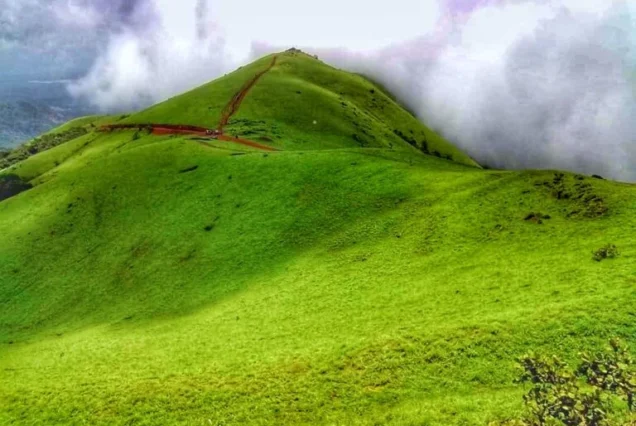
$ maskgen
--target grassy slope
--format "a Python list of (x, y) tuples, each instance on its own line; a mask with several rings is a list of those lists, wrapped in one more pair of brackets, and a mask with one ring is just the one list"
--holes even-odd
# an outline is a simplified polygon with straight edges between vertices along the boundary
[[(277, 65), (257, 83), (243, 103), (239, 112), (230, 122), (227, 133), (264, 141), (283, 149), (316, 149), (354, 147), (385, 147), (392, 146), (396, 149), (413, 150), (407, 143), (395, 134), (395, 129), (417, 142), (427, 141), (429, 151), (450, 156), (457, 162), (474, 165), (473, 160), (422, 124), (384, 93), (381, 89), (362, 77), (335, 69), (307, 55), (287, 52), (279, 55)], [(251, 76), (264, 69), (272, 62), (272, 56), (268, 56), (222, 78), (130, 117), (123, 122), (136, 123), (157, 123), (198, 125), (213, 128), (219, 123), (223, 109), (229, 100)]]
[[(0, 174), (13, 174), (17, 175), (23, 179), (29, 181), (62, 163), (67, 159), (81, 151), (85, 146), (95, 139), (96, 135), (86, 134), (62, 143), (58, 149), (54, 150), (45, 148), (37, 155), (27, 154), (29, 157), (19, 163), (14, 164), (6, 169), (0, 170)], [(20, 159), (25, 149), (31, 145), (36, 144), (40, 144), (43, 136), (62, 135), (66, 132), (82, 127), (90, 132), (102, 125), (116, 122), (124, 116), (88, 116), (74, 119), (53, 129), (39, 137), (28, 142), (22, 147), (18, 147), (14, 149), (13, 153), (9, 155), (9, 159), (15, 158)]]
[(117, 116), (95, 115), (80, 117), (69, 121), (53, 129), (45, 134), (50, 134), (61, 133), (69, 130), (76, 127), (84, 127), (89, 128), (95, 126), (99, 126), (105, 124), (109, 124), (117, 121), (121, 117)]
[[(122, 424), (202, 424), (209, 418), (224, 424), (268, 423), (314, 423), (477, 424), (518, 411), (520, 390), (511, 385), (514, 357), (532, 348), (572, 355), (581, 348), (596, 347), (610, 335), (634, 336), (634, 249), (625, 230), (634, 228), (634, 187), (593, 180), (595, 191), (605, 197), (612, 213), (600, 219), (567, 218), (573, 202), (552, 199), (544, 189), (533, 184), (553, 177), (549, 172), (484, 172), (425, 156), (413, 157), (384, 150), (344, 150), (235, 155), (176, 138), (146, 137), (132, 144), (131, 132), (102, 137), (57, 169), (44, 174), (37, 188), (0, 204), (0, 278), (0, 384), (0, 422)], [(624, 250), (620, 259), (598, 263), (591, 260), (591, 251), (611, 240)], [(554, 216), (542, 226), (524, 222), (522, 217), (535, 209)], [(200, 167), (192, 173), (178, 173), (194, 164)]]
[(234, 72), (187, 93), (175, 97), (125, 119), (121, 123), (146, 123), (169, 124), (179, 124), (201, 126), (211, 128), (215, 128), (219, 123), (223, 109), (236, 92), (238, 92), (245, 82), (267, 66), (273, 58), (268, 56), (241, 68)]
[[(542, 183), (553, 179), (553, 173), (485, 171), (404, 150), (346, 148), (272, 153), (237, 151), (242, 148), (217, 142), (218, 149), (181, 138), (146, 136), (133, 141), (133, 132), (91, 134), (30, 158), (17, 170), (38, 186), (0, 204), (0, 424), (188, 424), (481, 424), (519, 412), (522, 389), (512, 384), (515, 357), (533, 349), (573, 357), (581, 349), (599, 348), (611, 336), (633, 337), (636, 333), (635, 250), (630, 231), (636, 226), (635, 186), (584, 178), (610, 209), (605, 216), (593, 219), (569, 214), (583, 208), (578, 201), (556, 199)], [(620, 258), (594, 263), (591, 252), (610, 241), (623, 251)], [(532, 210), (552, 215), (542, 226), (522, 220)], [(567, 174), (566, 186), (572, 190), (582, 182)], [(179, 173), (196, 165), (196, 171)]]

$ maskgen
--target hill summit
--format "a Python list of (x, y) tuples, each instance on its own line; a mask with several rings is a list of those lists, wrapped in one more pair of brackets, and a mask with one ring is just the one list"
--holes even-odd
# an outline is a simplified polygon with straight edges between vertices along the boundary
[(367, 147), (374, 148), (415, 149), (465, 164), (476, 165), (471, 159), (416, 119), (381, 88), (363, 77), (336, 69), (297, 49), (291, 49), (285, 52), (267, 56), (228, 75), (189, 92), (163, 102), (124, 120), (122, 124), (162, 123), (176, 125), (187, 125), (226, 130), (227, 134), (237, 137), (247, 137), (267, 142), (276, 148), (302, 150)]

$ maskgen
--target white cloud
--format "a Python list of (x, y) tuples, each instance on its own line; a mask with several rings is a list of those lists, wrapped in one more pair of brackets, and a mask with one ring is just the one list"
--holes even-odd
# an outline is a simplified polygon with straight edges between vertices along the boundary
[[(105, 51), (98, 59), (85, 77), (70, 85), (69, 89), (74, 96), (84, 98), (94, 105), (104, 110), (122, 110), (138, 108), (162, 100), (208, 81), (227, 71), (234, 65), (225, 52), (222, 34), (214, 29), (204, 8), (198, 7), (202, 4), (194, 0), (182, 1), (178, 7), (173, 3), (166, 0), (157, 2), (156, 14), (154, 24), (138, 31), (128, 30), (111, 36)], [(198, 15), (196, 11), (203, 11), (203, 15)]]
[(64, 2), (55, 2), (50, 5), (50, 9), (57, 21), (61, 24), (68, 27), (76, 27), (84, 29), (90, 29), (95, 27), (102, 22), (103, 16), (99, 14), (97, 10), (91, 7), (86, 7), (86, 5), (75, 0), (69, 0)]
[(368, 74), (384, 83), (424, 120), (482, 163), (503, 168), (560, 168), (598, 174), (625, 180), (636, 180), (636, 84), (633, 57), (636, 45), (636, 29), (625, 2), (591, 2), (570, 7), (557, 1), (527, 2), (491, 2), (468, 15), (458, 14), (459, 18), (445, 20), (443, 31), (375, 54), (335, 51), (322, 52), (320, 56), (341, 67)]

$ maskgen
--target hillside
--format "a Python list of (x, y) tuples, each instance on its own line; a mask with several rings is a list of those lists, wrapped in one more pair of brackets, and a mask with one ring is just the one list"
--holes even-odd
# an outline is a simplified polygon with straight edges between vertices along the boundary
[[(116, 123), (126, 116), (87, 116), (74, 119), (68, 122), (54, 128), (32, 140), (23, 143), (11, 149), (5, 150), (0, 150), (0, 171), (15, 165), (15, 170), (23, 167), (19, 163), (35, 155), (51, 149), (67, 142), (80, 140), (80, 137), (88, 134), (96, 130), (101, 126)], [(67, 157), (59, 158), (59, 151), (55, 160), (49, 165), (49, 169), (58, 165)], [(76, 151), (60, 150), (67, 152), (70, 156)], [(39, 157), (36, 163), (49, 155)], [(0, 196), (0, 201), (5, 198)], [(43, 173), (46, 170), (39, 170)], [(67, 148), (73, 145), (69, 144)]]
[(403, 149), (411, 148), (409, 144), (428, 152), (451, 158), (460, 163), (476, 165), (470, 158), (422, 124), (378, 87), (361, 76), (338, 70), (306, 54), (292, 50), (283, 54), (267, 56), (224, 77), (130, 117), (123, 123), (160, 123), (189, 125), (215, 128), (224, 121), (228, 101), (255, 75), (262, 74), (236, 112), (225, 126), (228, 134), (265, 141), (277, 148), (288, 149), (312, 149), (368, 147)]
[[(269, 56), (201, 88), (134, 115), (100, 122), (134, 127), (90, 127), (84, 135), (33, 156), (0, 173), (18, 177), (34, 187), (0, 204), (0, 424), (183, 425), (308, 424), (483, 425), (520, 414), (523, 388), (515, 383), (515, 358), (532, 350), (573, 359), (580, 351), (601, 348), (615, 335), (636, 346), (636, 250), (630, 230), (636, 228), (636, 186), (554, 171), (497, 171), (480, 169), (454, 147), (417, 122), (393, 100), (377, 110), (370, 106), (386, 99), (364, 78), (343, 73), (296, 52), (287, 52), (252, 86), (225, 127), (219, 126), (228, 107), (249, 81), (273, 62)], [(235, 142), (183, 130), (171, 134), (152, 126), (140, 130), (134, 126), (151, 123), (222, 128)], [(455, 161), (428, 155), (398, 136), (411, 134), (426, 135), (428, 149)], [(622, 252), (618, 258), (595, 262), (592, 252), (611, 242)], [(364, 147), (350, 136), (359, 128), (373, 129)], [(253, 140), (278, 150), (272, 152), (240, 142)], [(63, 132), (90, 124), (80, 121), (61, 128)]]

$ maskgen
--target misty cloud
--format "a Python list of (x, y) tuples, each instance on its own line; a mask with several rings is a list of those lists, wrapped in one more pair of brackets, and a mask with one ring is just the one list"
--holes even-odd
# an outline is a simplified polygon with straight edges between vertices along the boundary
[[(279, 43), (289, 42), (284, 48), (303, 42), (332, 46), (335, 42), (366, 49), (417, 34), (424, 24), (429, 30), (439, 18), (439, 8), (436, 2), (424, 3), (418, 0), (394, 0), (394, 7), (387, 11), (382, 3), (369, 3), (365, 0), (352, 0), (343, 4), (340, 0), (327, 0), (311, 6), (288, 0), (273, 0), (259, 4), (251, 0), (216, 1), (206, 0), (190, 0), (177, 3), (172, 0), (147, 0), (144, 4), (152, 6), (153, 18), (145, 25), (125, 25), (126, 30), (113, 32), (109, 38), (106, 49), (102, 51), (89, 73), (77, 83), (70, 86), (71, 93), (106, 111), (138, 108), (160, 101), (213, 79), (246, 62), (251, 44), (262, 39)], [(136, 17), (136, 13), (128, 13), (128, 19)], [(374, 37), (368, 37), (369, 30), (374, 32)]]
[(138, 10), (153, 5), (149, 0), (110, 0), (106, 2), (98, 0), (0, 0), (0, 41), (12, 46), (53, 53), (57, 50), (65, 50), (79, 46), (94, 46), (122, 25), (131, 25), (130, 17), (140, 14)]
[(387, 85), (424, 121), (443, 134), (480, 162), (494, 167), (509, 168), (558, 168), (598, 174), (623, 180), (636, 181), (636, 111), (634, 55), (636, 34), (627, 4), (622, 2), (591, 2), (588, 10), (579, 2), (576, 8), (544, 3), (524, 3), (482, 6), (462, 22), (455, 22), (441, 34), (434, 34), (369, 56), (339, 51), (321, 51), (321, 56), (342, 67), (365, 73)]
[(213, 79), (231, 68), (225, 50), (223, 37), (212, 20), (205, 0), (179, 2), (179, 6), (159, 2), (154, 10), (153, 23), (139, 28), (130, 27), (111, 36), (105, 49), (86, 76), (69, 86), (70, 94), (85, 99), (103, 111), (119, 111), (136, 109), (160, 101)]

